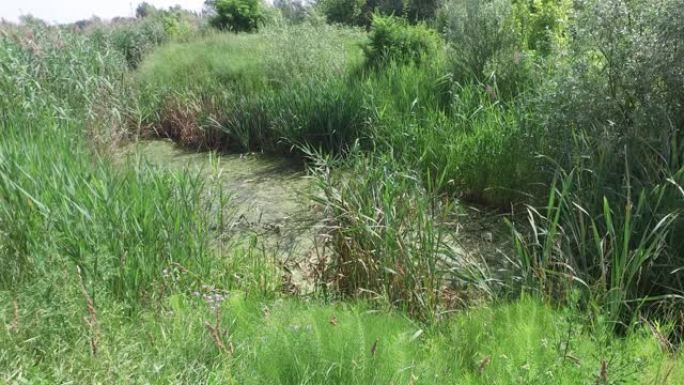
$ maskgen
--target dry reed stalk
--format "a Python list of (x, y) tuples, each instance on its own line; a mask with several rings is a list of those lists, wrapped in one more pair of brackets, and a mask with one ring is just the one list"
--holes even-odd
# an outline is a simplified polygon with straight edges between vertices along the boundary
[(19, 308), (17, 300), (13, 300), (13, 318), (11, 324), (10, 322), (9, 330), (14, 333), (17, 333), (19, 329), (20, 325)]
[(596, 381), (596, 385), (604, 384), (608, 384), (609, 383), (608, 372), (608, 363), (604, 360), (601, 361), (601, 366), (599, 374)]
[(490, 364), (492, 358), (491, 355), (487, 355), (480, 361), (478, 370), (479, 374), (482, 374), (487, 366)]
[(230, 342), (226, 345), (224, 341), (228, 332), (221, 329), (221, 327), (218, 306), (216, 308), (216, 320), (214, 325), (205, 320), (205, 326), (209, 332), (214, 342), (217, 347), (222, 353), (232, 355), (234, 352), (234, 348), (232, 342), (228, 341)]
[(92, 297), (88, 293), (85, 286), (81, 272), (81, 268), (77, 266), (77, 274), (79, 279), (81, 291), (83, 295), (86, 302), (87, 310), (89, 314), (89, 318), (84, 318), (85, 322), (89, 329), (90, 335), (90, 346), (92, 355), (96, 356), (98, 351), (97, 324), (97, 314)]

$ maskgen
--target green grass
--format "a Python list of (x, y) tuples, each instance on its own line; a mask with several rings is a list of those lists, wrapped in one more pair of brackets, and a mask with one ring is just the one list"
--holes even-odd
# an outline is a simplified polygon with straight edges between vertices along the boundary
[[(20, 98), (2, 100), (4, 118), (2, 122), (3, 139), (0, 149), (0, 186), (2, 206), (0, 210), (2, 263), (7, 267), (0, 275), (0, 283), (5, 291), (52, 275), (55, 266), (70, 265), (70, 276), (79, 267), (87, 281), (100, 282), (99, 287), (120, 298), (130, 298), (133, 304), (150, 293), (164, 266), (177, 263), (193, 270), (206, 268), (211, 254), (208, 248), (210, 219), (199, 198), (204, 182), (189, 174), (166, 174), (154, 172), (142, 162), (128, 164), (118, 169), (105, 157), (92, 153), (88, 142), (87, 111), (79, 108), (80, 103), (90, 104), (92, 95), (102, 87), (107, 87), (112, 78), (91, 76), (91, 62), (68, 66), (62, 63), (59, 51), (45, 44), (42, 62), (27, 65), (19, 74), (6, 67), (1, 77), (32, 102), (29, 106)], [(65, 43), (73, 45), (71, 53), (106, 63), (117, 63), (118, 57), (108, 52), (91, 52), (87, 41), (74, 37)], [(31, 55), (5, 42), (2, 53), (10, 60), (26, 60), (20, 55)], [(58, 66), (67, 71), (69, 85), (50, 81), (61, 76)], [(44, 71), (52, 69), (54, 78), (40, 79)], [(78, 90), (73, 95), (63, 90), (71, 88)]]
[(389, 156), (361, 160), (355, 154), (345, 172), (330, 171), (340, 167), (339, 161), (315, 155), (317, 159), (315, 173), (321, 194), (313, 199), (321, 206), (327, 219), (327, 234), (330, 238), (326, 245), (332, 253), (331, 259), (318, 274), (319, 285), (334, 287), (332, 294), (339, 293), (344, 297), (381, 298), (383, 302), (400, 309), (418, 319), (429, 320), (439, 319), (442, 313), (449, 310), (445, 305), (445, 289), (475, 297), (488, 297), (493, 291), (488, 282), (489, 276), (482, 262), (460, 251), (448, 224), (458, 210), (456, 202), (437, 198), (434, 191), (424, 187), (418, 174), (405, 170)]
[[(528, 299), (509, 305), (498, 305), (460, 313), (444, 324), (432, 327), (419, 324), (398, 314), (374, 310), (364, 305), (335, 304), (325, 305), (294, 300), (263, 301), (232, 290), (216, 311), (201, 297), (178, 294), (169, 296), (159, 303), (158, 310), (148, 310), (128, 316), (110, 302), (99, 307), (97, 328), (98, 354), (91, 355), (89, 333), (82, 317), (86, 312), (84, 303), (68, 300), (69, 291), (65, 290), (51, 308), (37, 304), (28, 297), (12, 298), (3, 294), (3, 304), (17, 300), (19, 312), (17, 328), (0, 330), (0, 340), (5, 348), (0, 357), (0, 378), (9, 383), (45, 383), (68, 382), (136, 383), (337, 384), (580, 384), (595, 383), (600, 376), (602, 363), (606, 362), (609, 383), (634, 384), (678, 384), (684, 375), (679, 359), (662, 353), (656, 339), (647, 331), (638, 331), (621, 340), (606, 344), (611, 335), (585, 330), (572, 313), (562, 313)], [(13, 312), (10, 304), (1, 308), (0, 319), (5, 325), (13, 322)], [(210, 331), (217, 323), (224, 349), (217, 344)]]

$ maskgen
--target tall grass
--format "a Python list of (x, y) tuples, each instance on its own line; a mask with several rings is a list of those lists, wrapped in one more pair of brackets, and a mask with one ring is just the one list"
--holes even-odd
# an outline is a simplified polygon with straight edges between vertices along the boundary
[(348, 86), (346, 77), (350, 64), (360, 59), (360, 48), (355, 44), (362, 39), (358, 31), (332, 27), (315, 28), (304, 25), (270, 30), (258, 35), (216, 35), (194, 43), (171, 45), (155, 53), (141, 68), (138, 75), (141, 85), (141, 102), (145, 112), (144, 124), (148, 125), (150, 131), (178, 139), (191, 145), (227, 149), (254, 150), (287, 153), (292, 145), (305, 142), (333, 149), (343, 147), (352, 140), (363, 123), (362, 105), (363, 97), (359, 90)]
[[(437, 200), (440, 193), (504, 209), (516, 209), (519, 202), (538, 204), (551, 186), (548, 206), (536, 210), (529, 234), (514, 236), (524, 275), (546, 286), (540, 272), (557, 269), (585, 287), (605, 304), (614, 321), (628, 321), (634, 314), (624, 306), (640, 299), (677, 298), (681, 290), (678, 265), (681, 200), (676, 191), (680, 182), (678, 64), (680, 31), (664, 11), (675, 9), (678, 0), (663, 0), (651, 8), (644, 2), (584, 2), (573, 7), (567, 2), (530, 3), (500, 0), (483, 2), (446, 2), (435, 25), (443, 29), (446, 47), (437, 38), (430, 54), (417, 61), (396, 58), (374, 62), (373, 55), (392, 52), (400, 57), (413, 40), (413, 28), (389, 18), (372, 27), (366, 44), (362, 33), (338, 27), (297, 26), (255, 35), (219, 35), (197, 43), (169, 46), (155, 53), (137, 74), (141, 89), (141, 102), (148, 113), (144, 120), (149, 129), (195, 146), (259, 150), (290, 154), (298, 148), (318, 148), (325, 152), (348, 153), (356, 142), (365, 153), (352, 173), (367, 168), (375, 180), (353, 185), (342, 179), (326, 182), (326, 207), (345, 208), (330, 216), (343, 222), (334, 227), (340, 239), (351, 240), (353, 250), (337, 249), (340, 268), (363, 260), (364, 269), (344, 272), (345, 277), (357, 276), (364, 289), (392, 293), (382, 269), (367, 267), (384, 260), (383, 250), (397, 249), (383, 236), (365, 240), (367, 228), (391, 228), (395, 225), (353, 222), (377, 217), (391, 218), (396, 208), (380, 204), (373, 189), (388, 191), (393, 201), (410, 194), (412, 203)], [(558, 170), (578, 170), (565, 178), (566, 190), (551, 187)], [(431, 266), (436, 251), (404, 257)], [(400, 295), (388, 294), (391, 302), (411, 301), (412, 289)], [(419, 217), (432, 205), (428, 204), (398, 216)], [(566, 288), (541, 288), (553, 297), (565, 297)], [(649, 279), (664, 280), (669, 289), (645, 283)], [(578, 234), (556, 245), (569, 232)], [(598, 271), (617, 275), (608, 279)], [(430, 267), (420, 270), (433, 277)], [(274, 56), (271, 49), (288, 53)], [(407, 285), (423, 291), (423, 284), (412, 285)], [(358, 292), (359, 286), (343, 291)], [(416, 179), (416, 185), (401, 184)], [(383, 172), (389, 163), (392, 173)]]
[(675, 195), (681, 191), (679, 185), (669, 183), (654, 187), (649, 191), (642, 190), (637, 197), (629, 196), (625, 206), (617, 206), (604, 197), (602, 212), (595, 213), (582, 207), (582, 196), (574, 190), (581, 179), (573, 171), (562, 176), (550, 195), (548, 204), (543, 210), (529, 209), (529, 221), (532, 226), (532, 236), (528, 238), (515, 234), (517, 252), (521, 257), (523, 275), (531, 286), (540, 288), (553, 297), (567, 294), (578, 288), (587, 289), (588, 301), (603, 307), (605, 316), (615, 323), (634, 323), (641, 307), (666, 300), (680, 301), (682, 297), (675, 291), (664, 289), (662, 285), (676, 285), (678, 264), (676, 258), (668, 251), (667, 241), (680, 212), (663, 212), (662, 208), (671, 199), (682, 199)]
[(420, 177), (414, 173), (400, 170), (401, 165), (388, 156), (367, 160), (355, 158), (352, 166), (339, 175), (330, 174), (334, 163), (319, 156), (315, 170), (321, 194), (314, 198), (325, 211), (328, 240), (325, 245), (331, 251), (323, 253), (318, 278), (326, 289), (333, 288), (344, 296), (374, 298), (404, 310), (415, 317), (434, 320), (442, 316), (449, 306), (468, 296), (485, 296), (491, 294), (485, 265), (456, 249), (446, 225), (454, 211), (454, 203), (436, 197), (433, 191), (424, 189)]
[[(150, 294), (164, 267), (176, 264), (203, 274), (211, 254), (208, 247), (210, 219), (201, 206), (202, 180), (187, 174), (163, 174), (154, 172), (141, 161), (118, 169), (89, 145), (89, 113), (101, 91), (109, 89), (116, 95), (121, 58), (114, 52), (97, 50), (84, 38), (54, 31), (30, 31), (36, 50), (7, 40), (3, 40), (4, 63), (1, 79), (18, 92), (3, 97), (2, 145), (0, 173), (2, 244), (5, 269), (0, 280), (5, 289), (53, 275), (53, 270), (71, 265), (72, 273), (79, 266), (86, 281), (98, 284), (98, 288), (123, 299), (130, 299), (132, 304)], [(127, 112), (109, 110), (114, 117)], [(121, 105), (119, 100), (109, 106), (113, 109)], [(64, 53), (62, 48), (67, 45), (69, 49)]]
[[(389, 150), (426, 179), (428, 170), (431, 175), (446, 174), (449, 183), (438, 187), (440, 191), (459, 194), (474, 200), (505, 206), (524, 197), (523, 191), (539, 179), (535, 174), (525, 175), (527, 169), (534, 166), (533, 153), (539, 141), (533, 133), (522, 133), (526, 113), (515, 112), (516, 104), (499, 100), (495, 90), (475, 83), (455, 84), (449, 71), (444, 44), (427, 29), (404, 34), (397, 32), (410, 27), (390, 19), (379, 18), (367, 46), (360, 32), (339, 27), (315, 27), (303, 25), (252, 35), (219, 35), (188, 44), (175, 44), (156, 51), (137, 73), (147, 131), (170, 137), (194, 147), (265, 151), (291, 155), (294, 145), (310, 145), (331, 152), (345, 153), (357, 140), (367, 149)], [(431, 51), (420, 64), (397, 56), (381, 60), (384, 55), (403, 55), (400, 48), (422, 36)], [(365, 59), (360, 55), (364, 45)]]
[[(152, 327), (173, 294), (201, 297), (206, 304), (219, 303), (226, 291), (240, 288), (255, 295), (272, 295), (278, 283), (277, 273), (250, 244), (230, 247), (233, 258), (220, 258), (213, 241), (224, 231), (220, 215), (226, 200), (207, 200), (207, 192), (212, 185), (193, 172), (156, 170), (141, 158), (116, 162), (99, 142), (113, 139), (102, 131), (108, 123), (119, 124), (135, 110), (127, 98), (121, 79), (126, 73), (126, 63), (120, 53), (97, 41), (53, 27), (2, 26), (6, 29), (0, 38), (0, 83), (4, 91), (0, 96), (2, 140), (0, 144), (0, 261), (4, 267), (0, 273), (0, 298), (12, 307), (0, 309), (2, 325), (1, 381), (11, 383), (45, 383), (66, 382), (173, 381), (186, 382), (210, 378), (211, 364), (217, 362), (208, 338), (180, 346), (167, 339), (169, 329), (176, 333), (178, 321), (168, 323), (163, 330)], [(155, 355), (157, 351), (167, 352), (168, 370), (161, 370)], [(200, 322), (193, 332), (209, 330)], [(152, 326), (139, 335), (141, 323)], [(119, 375), (111, 371), (115, 366), (124, 369)], [(158, 336), (145, 343), (150, 332)]]
[[(338, 27), (303, 25), (269, 30), (255, 35), (211, 35), (192, 42), (169, 44), (150, 54), (131, 75), (123, 53), (107, 38), (72, 34), (55, 27), (9, 27), (0, 40), (0, 86), (13, 92), (0, 93), (0, 263), (0, 296), (3, 300), (0, 362), (5, 382), (96, 382), (374, 383), (681, 383), (682, 373), (668, 337), (681, 328), (681, 218), (684, 196), (680, 150), (680, 31), (663, 10), (676, 13), (678, 0), (663, 0), (654, 5), (617, 1), (584, 3), (572, 16), (566, 3), (548, 3), (525, 18), (520, 3), (492, 1), (444, 12), (447, 46), (423, 26), (433, 54), (416, 57), (391, 45), (411, 43), (414, 36), (389, 17), (369, 32), (370, 50), (363, 32)], [(123, 137), (123, 126), (148, 134), (166, 136), (197, 148), (256, 150), (308, 156), (319, 190), (314, 199), (323, 212), (324, 248), (312, 266), (320, 290), (309, 300), (280, 300), (278, 270), (252, 242), (221, 243), (227, 231), (223, 196), (203, 174), (155, 169), (141, 157), (113, 163), (106, 147)], [(508, 265), (475, 260), (457, 246), (459, 236), (451, 222), (459, 208), (456, 197), (517, 211), (516, 202), (528, 201), (526, 226), (516, 222), (512, 238), (518, 270), (503, 273), (518, 279), (507, 288), (518, 301), (451, 314), (456, 307), (495, 299), (502, 285), (493, 272)], [(496, 30), (494, 36), (475, 39), (477, 20)], [(538, 292), (561, 310), (527, 299), (523, 292)], [(550, 187), (546, 205), (536, 206), (544, 188)], [(571, 20), (576, 34), (565, 34)], [(382, 305), (401, 311), (381, 312)]]

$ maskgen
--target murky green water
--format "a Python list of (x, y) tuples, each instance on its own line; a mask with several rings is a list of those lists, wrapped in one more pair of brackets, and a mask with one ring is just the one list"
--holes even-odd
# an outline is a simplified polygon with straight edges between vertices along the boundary
[(180, 147), (169, 141), (156, 140), (133, 143), (122, 149), (121, 153), (123, 157), (141, 156), (152, 165), (172, 169), (187, 169), (206, 174), (207, 178), (220, 184), (224, 193), (230, 197), (227, 210), (233, 220), (233, 229), (243, 233), (260, 235), (260, 239), (268, 243), (269, 248), (275, 248), (274, 253), (286, 254), (285, 257), (298, 257), (292, 253), (305, 254), (313, 242), (315, 217), (309, 208), (312, 180), (307, 176), (302, 163), (288, 159), (271, 157), (261, 154), (218, 154), (209, 152), (191, 152)]

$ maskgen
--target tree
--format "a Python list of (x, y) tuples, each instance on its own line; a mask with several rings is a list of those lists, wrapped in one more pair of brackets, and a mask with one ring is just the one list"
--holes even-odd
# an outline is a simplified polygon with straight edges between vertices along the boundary
[(149, 16), (155, 13), (157, 10), (154, 6), (146, 2), (141, 2), (136, 8), (136, 18), (144, 18)]
[(213, 15), (211, 16), (210, 23), (216, 28), (223, 30), (229, 30), (235, 32), (249, 32), (257, 30), (259, 26), (264, 20), (264, 12), (259, 0), (208, 0), (206, 3), (211, 10)]
[(273, 0), (273, 6), (280, 11), (283, 18), (291, 23), (301, 23), (309, 17), (310, 7), (301, 0)]

